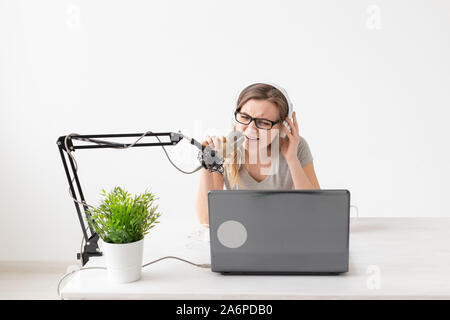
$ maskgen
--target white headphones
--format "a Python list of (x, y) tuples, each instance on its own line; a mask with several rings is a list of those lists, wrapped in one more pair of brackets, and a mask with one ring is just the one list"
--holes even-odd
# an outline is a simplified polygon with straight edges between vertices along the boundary
[[(288, 103), (288, 107), (289, 109), (288, 114), (288, 118), (292, 118), (293, 108), (293, 104), (288, 95), (285, 89), (278, 85), (274, 83), (270, 82), (259, 82), (257, 83), (267, 84), (272, 86), (277, 89), (283, 94), (286, 99)], [(285, 137), (286, 135), (284, 131), (282, 130), (281, 129), (280, 135), (281, 137)], [(283, 123), (290, 131), (290, 128), (287, 122), (285, 120)], [(238, 94), (236, 101), (240, 98), (239, 97), (240, 93), (244, 90), (241, 90)], [(234, 115), (232, 119), (232, 123), (234, 126), (235, 117), (234, 119)]]

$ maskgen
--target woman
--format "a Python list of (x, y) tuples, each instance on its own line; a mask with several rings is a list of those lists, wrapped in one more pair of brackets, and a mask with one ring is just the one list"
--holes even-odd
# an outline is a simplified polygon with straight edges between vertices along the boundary
[[(264, 83), (255, 83), (245, 88), (239, 95), (235, 112), (236, 123), (233, 129), (241, 132), (246, 137), (243, 146), (244, 152), (239, 156), (238, 149), (226, 160), (223, 174), (202, 169), (197, 199), (197, 215), (201, 225), (208, 225), (208, 203), (207, 194), (209, 190), (222, 190), (224, 186), (229, 189), (321, 189), (314, 170), (313, 159), (309, 147), (305, 139), (299, 135), (299, 130), (295, 112), (292, 113), (292, 119), (288, 119), (289, 109), (289, 97), (280, 90), (278, 86)], [(223, 138), (207, 136), (203, 143), (218, 149), (223, 142)], [(284, 120), (289, 126), (290, 130), (283, 124)]]

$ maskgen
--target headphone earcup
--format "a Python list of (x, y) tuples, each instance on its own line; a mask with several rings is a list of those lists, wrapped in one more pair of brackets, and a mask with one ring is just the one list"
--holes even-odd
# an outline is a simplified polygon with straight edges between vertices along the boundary
[[(286, 137), (286, 133), (285, 133), (284, 129), (281, 128), (280, 136), (281, 138), (285, 138)], [(285, 127), (286, 126), (287, 129), (290, 130), (290, 128), (287, 122), (288, 121), (284, 121), (283, 123)]]
[[(289, 120), (290, 119), (292, 119), (292, 115), (293, 111), (292, 108), (292, 104), (290, 104), (289, 107), (290, 107), (288, 115)], [(283, 121), (283, 123), (286, 127), (289, 131), (290, 130), (290, 126), (289, 125), (287, 122), (288, 121)], [(281, 131), (282, 131), (280, 136), (283, 138), (286, 137), (286, 134), (284, 130), (282, 128)]]

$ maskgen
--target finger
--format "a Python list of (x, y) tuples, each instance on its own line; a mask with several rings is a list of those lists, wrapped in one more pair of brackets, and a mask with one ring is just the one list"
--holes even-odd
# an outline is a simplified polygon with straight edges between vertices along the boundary
[(282, 127), (283, 131), (285, 132), (288, 137), (292, 137), (292, 135), (289, 129), (283, 124)]
[(297, 135), (298, 133), (294, 124), (289, 118), (286, 118), (286, 120), (288, 123), (290, 127), (291, 131), (291, 132), (293, 135)]
[(219, 137), (218, 138), (220, 147), (220, 151), (223, 153), (227, 152), (226, 151), (225, 149), (226, 147), (226, 138), (223, 136)]
[(211, 144), (212, 144), (212, 140), (211, 140), (210, 136), (206, 136), (202, 143), (202, 145), (207, 146)]
[(221, 142), (219, 138), (215, 136), (212, 138), (214, 146), (217, 148), (219, 148), (221, 144)]
[(291, 128), (292, 126), (292, 122), (290, 118), (286, 117), (285, 121), (288, 123)]
[(294, 126), (292, 122), (289, 118), (287, 118), (285, 119), (289, 126), (289, 127), (288, 131), (289, 130), (291, 134), (294, 134)]
[(294, 125), (296, 129), (297, 134), (299, 134), (299, 128), (298, 123), (296, 117), (296, 112), (293, 112), (293, 117)]

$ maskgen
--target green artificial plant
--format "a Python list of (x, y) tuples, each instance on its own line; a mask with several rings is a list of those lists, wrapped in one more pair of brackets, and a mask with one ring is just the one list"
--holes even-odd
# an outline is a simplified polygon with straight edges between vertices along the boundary
[(90, 226), (99, 236), (104, 242), (111, 243), (122, 244), (129, 243), (141, 240), (159, 221), (157, 221), (161, 214), (160, 212), (156, 212), (158, 205), (153, 205), (156, 200), (154, 195), (146, 190), (143, 194), (132, 196), (125, 190), (120, 187), (115, 187), (112, 191), (107, 194), (103, 188), (102, 191), (103, 200), (99, 206), (88, 210), (87, 220)]

